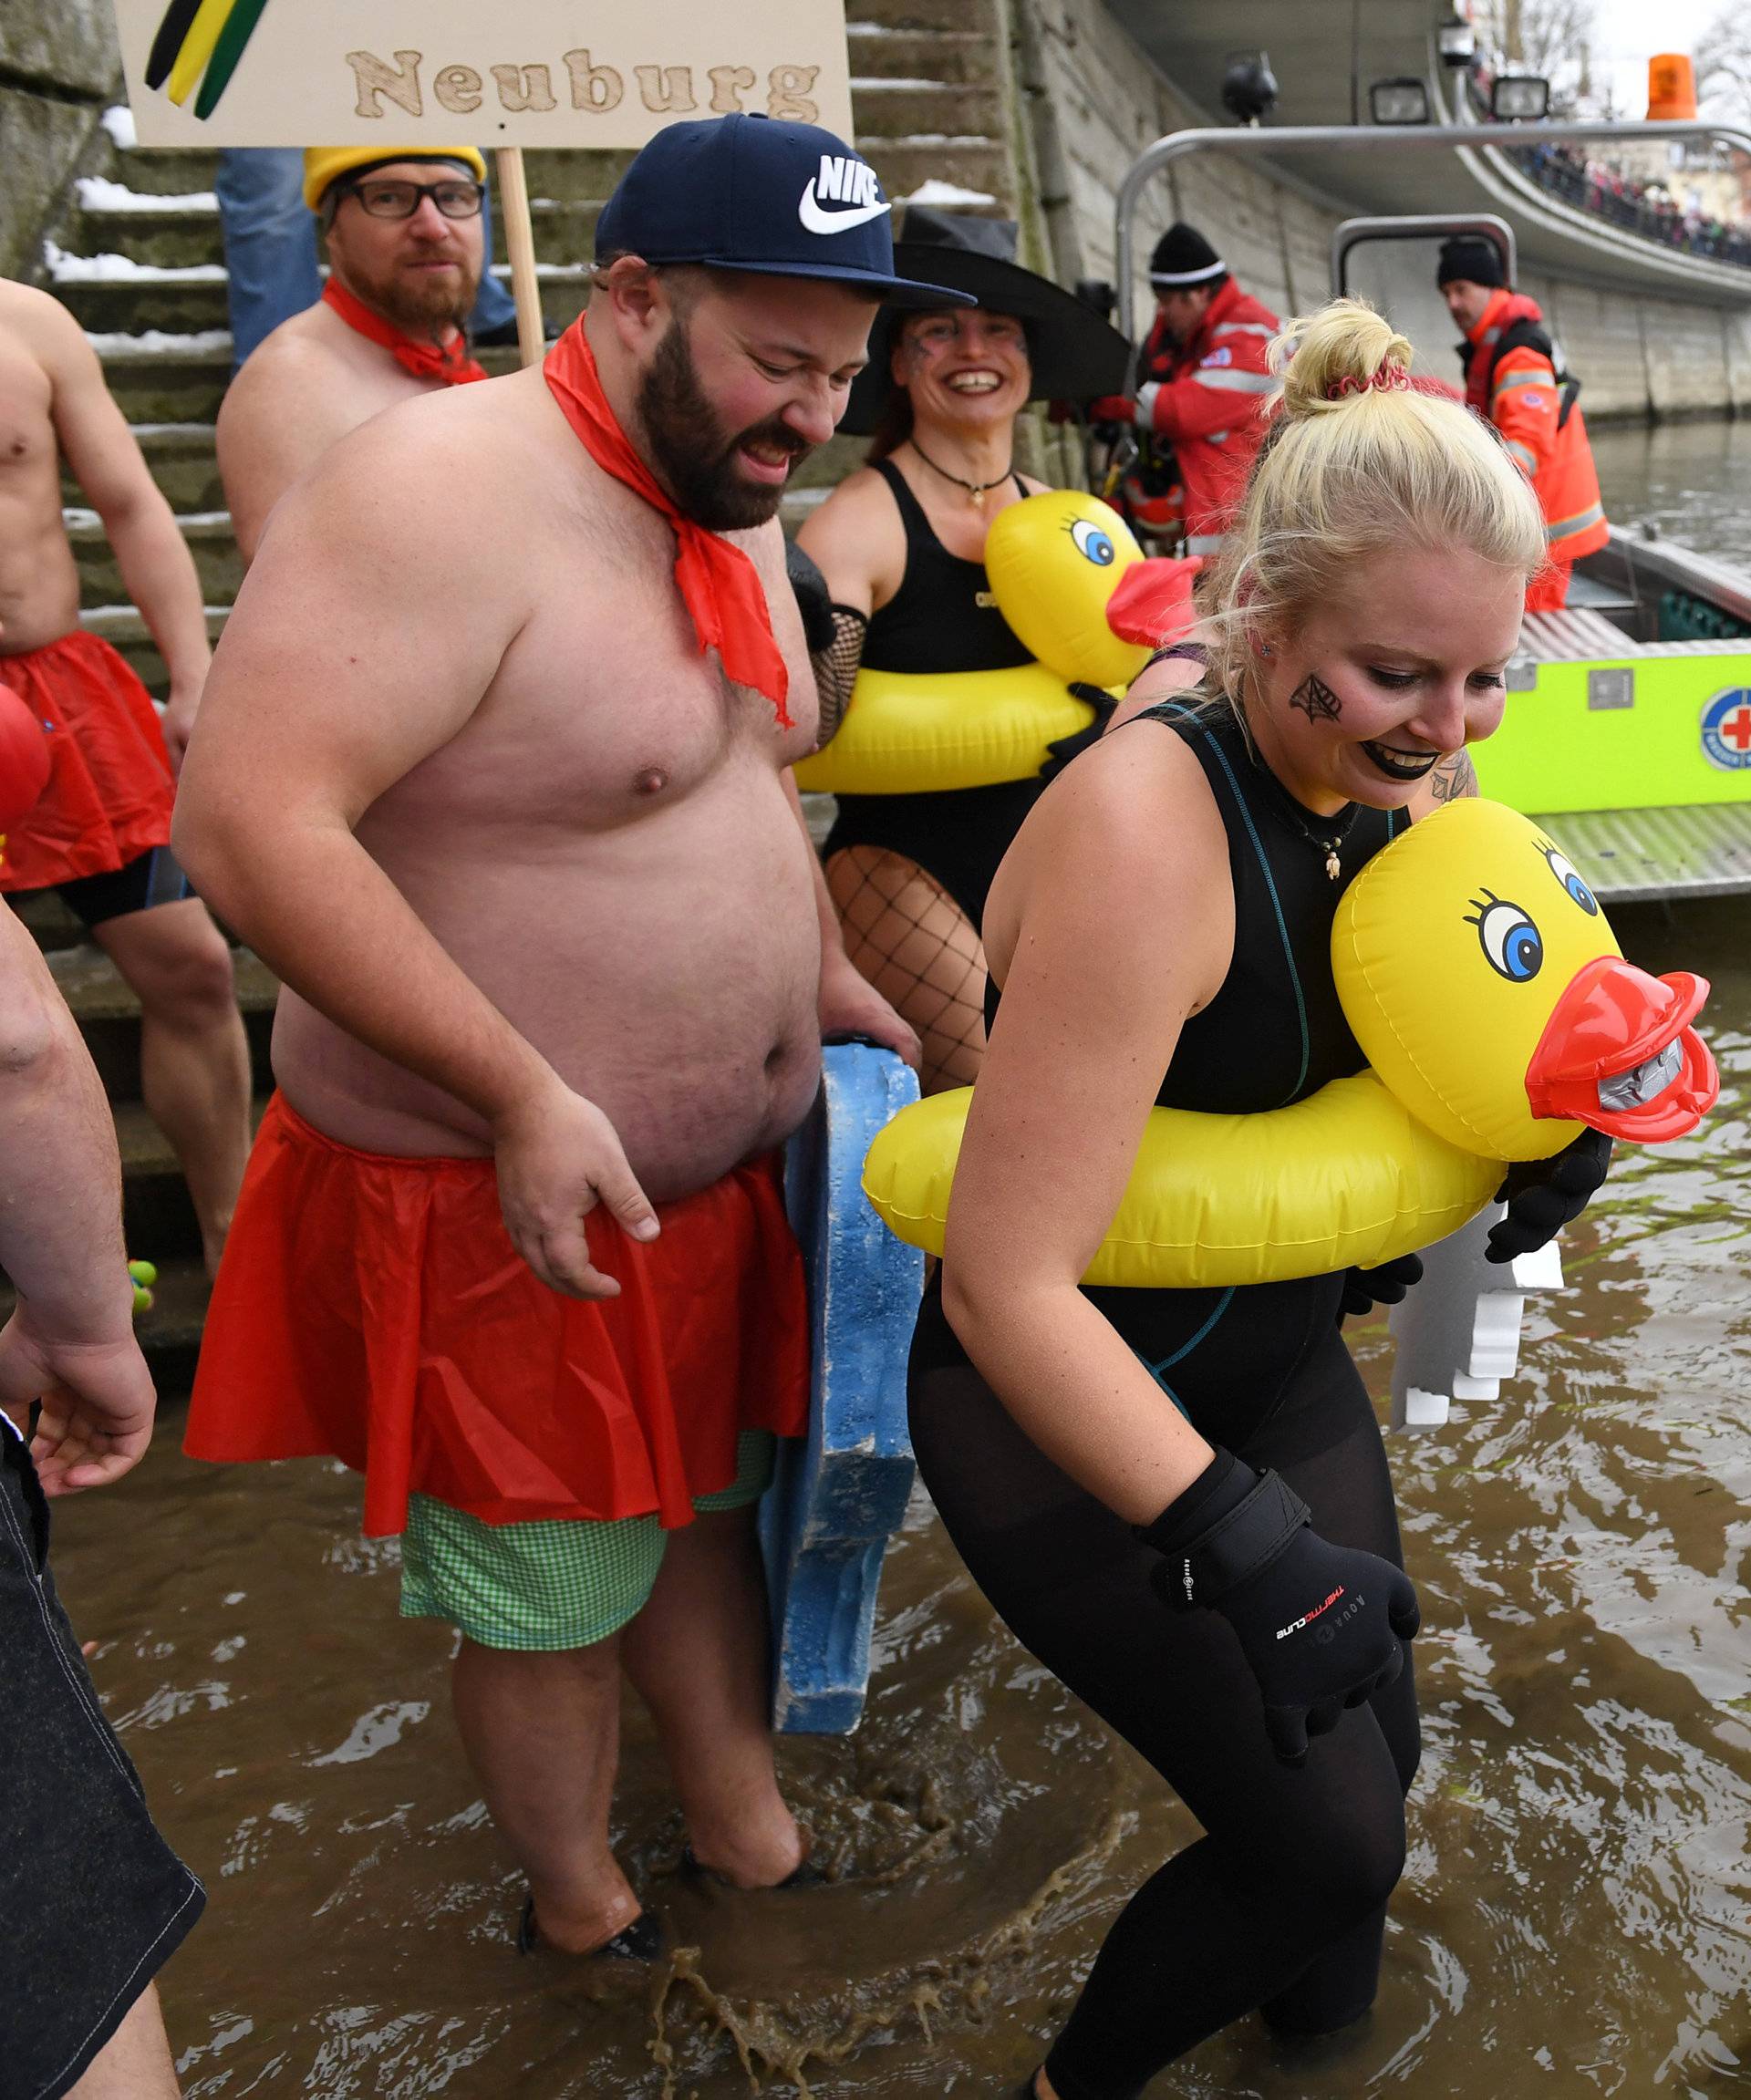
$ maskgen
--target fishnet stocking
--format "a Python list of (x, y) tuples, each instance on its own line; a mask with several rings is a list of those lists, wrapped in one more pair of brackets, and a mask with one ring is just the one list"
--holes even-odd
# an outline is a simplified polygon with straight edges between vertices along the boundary
[(817, 748), (825, 744), (838, 729), (849, 702), (861, 661), (867, 626), (866, 616), (856, 609), (834, 603), (830, 608), (834, 638), (827, 647), (811, 653), (820, 704)]
[(826, 864), (827, 883), (842, 924), (849, 959), (917, 1030), (924, 1047), (922, 1086), (927, 1093), (973, 1083), (986, 1046), (982, 1008), (988, 966), (979, 938), (964, 912), (937, 880), (907, 857), (875, 846), (856, 845), (834, 853)]

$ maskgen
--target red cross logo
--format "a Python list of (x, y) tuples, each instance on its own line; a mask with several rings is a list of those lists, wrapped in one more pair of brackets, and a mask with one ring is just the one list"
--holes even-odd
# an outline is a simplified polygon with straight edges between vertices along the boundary
[(1718, 734), (1738, 752), (1744, 753), (1751, 750), (1751, 705), (1741, 704), (1717, 724)]

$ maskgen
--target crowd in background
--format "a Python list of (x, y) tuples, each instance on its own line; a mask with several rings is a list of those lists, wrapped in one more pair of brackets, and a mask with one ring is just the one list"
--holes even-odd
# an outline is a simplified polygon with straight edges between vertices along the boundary
[(1712, 260), (1751, 268), (1751, 227), (1742, 221), (1727, 222), (1706, 212), (1695, 193), (1681, 199), (1662, 184), (1633, 176), (1565, 143), (1545, 143), (1515, 151), (1514, 160), (1532, 179), (1572, 205), (1601, 216), (1642, 237)]

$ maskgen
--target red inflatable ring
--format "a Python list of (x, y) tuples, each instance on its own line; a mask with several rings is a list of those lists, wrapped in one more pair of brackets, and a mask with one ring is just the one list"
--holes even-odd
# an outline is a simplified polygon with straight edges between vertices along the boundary
[(49, 744), (45, 729), (24, 700), (5, 687), (0, 685), (0, 835), (22, 822), (35, 807), (47, 783), (50, 772)]

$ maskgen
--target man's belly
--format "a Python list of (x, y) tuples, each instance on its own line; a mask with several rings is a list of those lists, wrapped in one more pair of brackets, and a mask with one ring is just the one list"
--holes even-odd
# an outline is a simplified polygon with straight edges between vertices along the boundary
[(78, 573), (56, 509), (52, 530), (43, 530), (23, 504), (0, 501), (0, 655), (16, 655), (38, 648), (72, 631), (78, 625), (79, 594)]
[[(567, 1082), (607, 1114), (648, 1195), (659, 1201), (705, 1186), (743, 1159), (781, 1141), (803, 1120), (818, 1085), (818, 928), (805, 845), (783, 810), (791, 836), (720, 859), (647, 866), (631, 884), (585, 866), (560, 871), (478, 864), (460, 888), (451, 868), (440, 883), (403, 875), (403, 890), (453, 959)], [(488, 1126), (465, 1104), (345, 1034), (289, 989), (282, 993), (273, 1041), (275, 1076), (294, 1109), (327, 1134), (361, 1149), (404, 1155), (476, 1153), (491, 1149)]]

